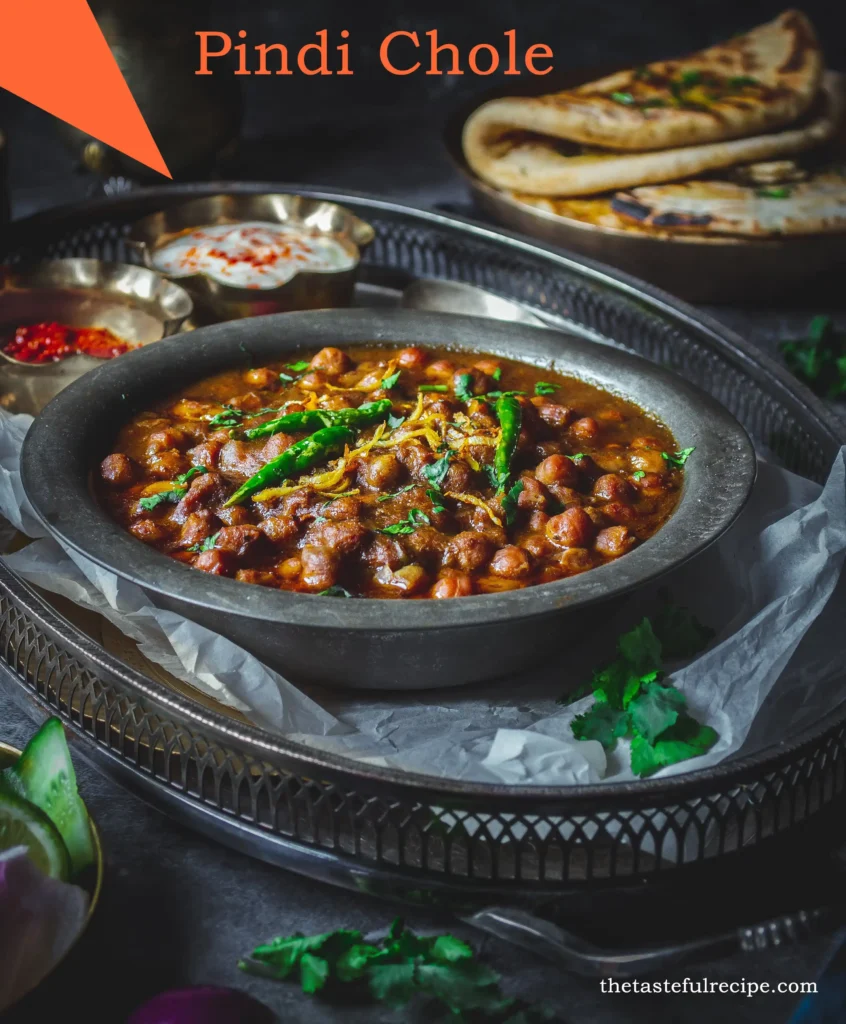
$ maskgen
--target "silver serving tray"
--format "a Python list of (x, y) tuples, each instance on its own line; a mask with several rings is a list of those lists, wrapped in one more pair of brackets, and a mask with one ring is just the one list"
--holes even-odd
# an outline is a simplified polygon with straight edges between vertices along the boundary
[[(65, 720), (81, 754), (155, 805), (213, 838), (272, 863), (359, 891), (460, 910), (506, 896), (510, 904), (562, 904), (586, 898), (596, 908), (610, 890), (627, 892), (731, 869), (750, 852), (772, 850), (779, 839), (803, 841), (823, 830), (846, 791), (846, 710), (818, 722), (790, 741), (693, 774), (617, 785), (557, 788), (467, 784), (358, 764), (281, 739), (218, 711), (132, 667), (70, 621), (0, 563), (0, 675), (9, 692), (39, 718), (55, 712)], [(373, 306), (396, 305), (403, 287), (418, 276), (441, 277), (480, 285), (528, 305), (548, 322), (581, 336), (618, 344), (674, 369), (722, 402), (774, 459), (809, 478), (823, 480), (843, 439), (842, 428), (824, 406), (774, 362), (715, 321), (631, 277), (459, 219), (366, 197), (277, 184), (213, 183), (162, 187), (38, 214), (14, 227), (6, 256), (92, 255), (125, 260), (123, 237), (130, 223), (183, 196), (282, 189), (342, 203), (373, 224), (377, 236), (366, 257), (358, 302)]]

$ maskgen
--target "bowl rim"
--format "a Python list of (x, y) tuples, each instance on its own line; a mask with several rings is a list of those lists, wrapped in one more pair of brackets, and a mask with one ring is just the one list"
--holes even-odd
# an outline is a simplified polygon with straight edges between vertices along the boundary
[[(6, 293), (32, 291), (83, 292), (102, 287), (112, 275), (129, 271), (139, 278), (148, 280), (156, 285), (156, 295), (149, 302), (158, 308), (163, 330), (170, 328), (170, 333), (174, 333), (194, 312), (194, 301), (188, 290), (178, 283), (152, 268), (122, 261), (77, 256), (33, 261), (0, 268), (0, 305)], [(61, 283), (38, 279), (53, 269), (59, 270), (74, 267), (96, 271), (96, 279), (93, 283), (75, 282)], [(142, 300), (132, 292), (109, 292), (116, 306), (137, 306)], [(169, 294), (177, 302), (178, 307), (170, 316), (163, 304)]]
[[(176, 341), (165, 341), (128, 354), (89, 373), (60, 392), (39, 415), (25, 437), (21, 462), (23, 486), (34, 510), (52, 536), (99, 565), (157, 595), (242, 618), (307, 627), (380, 633), (462, 628), (551, 615), (621, 595), (668, 572), (702, 551), (732, 524), (747, 501), (755, 477), (756, 461), (752, 444), (740, 424), (717, 401), (668, 370), (622, 349), (547, 329), (448, 314), (343, 309), (279, 314), (209, 326)], [(166, 373), (173, 382), (169, 393), (228, 367), (248, 364), (250, 342), (257, 357), (271, 360), (271, 353), (319, 348), (326, 344), (436, 344), (452, 337), (456, 348), (471, 351), (485, 350), (520, 360), (518, 344), (528, 347), (537, 366), (547, 354), (591, 370), (571, 374), (606, 388), (610, 380), (648, 380), (658, 400), (646, 407), (661, 419), (691, 424), (680, 444), (694, 443), (698, 456), (688, 461), (680, 500), (670, 519), (654, 536), (624, 557), (575, 577), (517, 591), (466, 597), (458, 601), (378, 599), (340, 600), (261, 587), (203, 573), (144, 545), (108, 516), (93, 496), (88, 475), (118, 430), (108, 423), (124, 422), (139, 410), (132, 405)], [(633, 399), (632, 391), (621, 385), (616, 392)], [(481, 333), (487, 341), (482, 347), (473, 338)]]

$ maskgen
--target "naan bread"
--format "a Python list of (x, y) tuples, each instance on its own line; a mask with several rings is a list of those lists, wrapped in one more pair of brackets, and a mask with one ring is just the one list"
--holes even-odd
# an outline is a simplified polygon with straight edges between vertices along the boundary
[(631, 153), (562, 148), (555, 140), (541, 136), (521, 134), (501, 140), (497, 149), (485, 149), (485, 160), (471, 162), (471, 167), (481, 178), (498, 188), (528, 194), (562, 197), (583, 196), (645, 184), (669, 182), (738, 164), (769, 160), (800, 153), (828, 140), (834, 134), (842, 115), (844, 100), (840, 76), (828, 72), (823, 79), (816, 110), (804, 123), (773, 133), (658, 151)]
[(806, 181), (793, 184), (750, 187), (726, 181), (695, 181), (639, 188), (615, 195), (611, 202), (612, 211), (629, 223), (671, 232), (725, 234), (758, 237), (846, 232), (846, 167), (823, 169)]
[(812, 104), (823, 72), (823, 59), (812, 25), (800, 11), (788, 10), (771, 22), (725, 42), (682, 59), (656, 62), (643, 67), (621, 71), (575, 89), (545, 96), (501, 98), (484, 104), (468, 119), (464, 142), (470, 147), (513, 130), (531, 131), (591, 146), (639, 151), (736, 138), (782, 127), (800, 117)]

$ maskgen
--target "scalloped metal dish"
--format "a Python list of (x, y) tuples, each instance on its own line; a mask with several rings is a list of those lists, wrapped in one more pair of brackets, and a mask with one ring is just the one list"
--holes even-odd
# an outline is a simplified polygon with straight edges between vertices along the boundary
[[(155, 681), (106, 651), (0, 563), (0, 670), (12, 693), (39, 715), (59, 713), (81, 740), (77, 749), (132, 790), (209, 836), (270, 862), (351, 888), (423, 902), (471, 906), (495, 892), (516, 900), (556, 899), (570, 892), (672, 875), (697, 865), (717, 863), (824, 817), (823, 812), (846, 791), (846, 711), (817, 724), (788, 744), (690, 775), (609, 787), (525, 788), (452, 782), (346, 761), (270, 735)], [(342, 203), (373, 224), (377, 237), (366, 258), (361, 302), (394, 304), (398, 289), (416, 275), (472, 282), (519, 301), (575, 334), (622, 345), (676, 370), (725, 404), (755, 438), (792, 470), (821, 481), (842, 441), (840, 427), (826, 409), (776, 365), (722, 327), (647, 285), (587, 261), (577, 260), (461, 220), (350, 194), (337, 195), (293, 186), (289, 189)], [(38, 215), (15, 226), (6, 256), (76, 254), (125, 259), (122, 240), (130, 222), (179, 197), (227, 192), (268, 191), (269, 185), (215, 184), (146, 190)]]

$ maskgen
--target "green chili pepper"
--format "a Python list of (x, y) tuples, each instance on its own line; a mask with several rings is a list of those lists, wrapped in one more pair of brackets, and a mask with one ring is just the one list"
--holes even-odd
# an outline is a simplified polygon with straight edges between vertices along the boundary
[(522, 423), (522, 410), (519, 402), (513, 394), (503, 394), (497, 401), (495, 407), (501, 430), (500, 437), (495, 451), (494, 466), (496, 476), (498, 493), (503, 493), (507, 485), (511, 470), (511, 463), (517, 443)]
[(240, 503), (253, 494), (293, 476), (300, 474), (321, 462), (327, 460), (343, 449), (344, 445), (353, 441), (355, 436), (352, 430), (342, 424), (326, 427), (297, 442), (269, 462), (250, 478), (229, 498), (223, 507), (227, 507)]
[(341, 426), (352, 428), (361, 428), (370, 426), (385, 418), (391, 413), (392, 404), (390, 399), (383, 399), (378, 401), (364, 404), (357, 408), (334, 410), (309, 410), (287, 414), (259, 425), (244, 432), (244, 437), (250, 441), (282, 431), (297, 431), (318, 429), (322, 427)]

